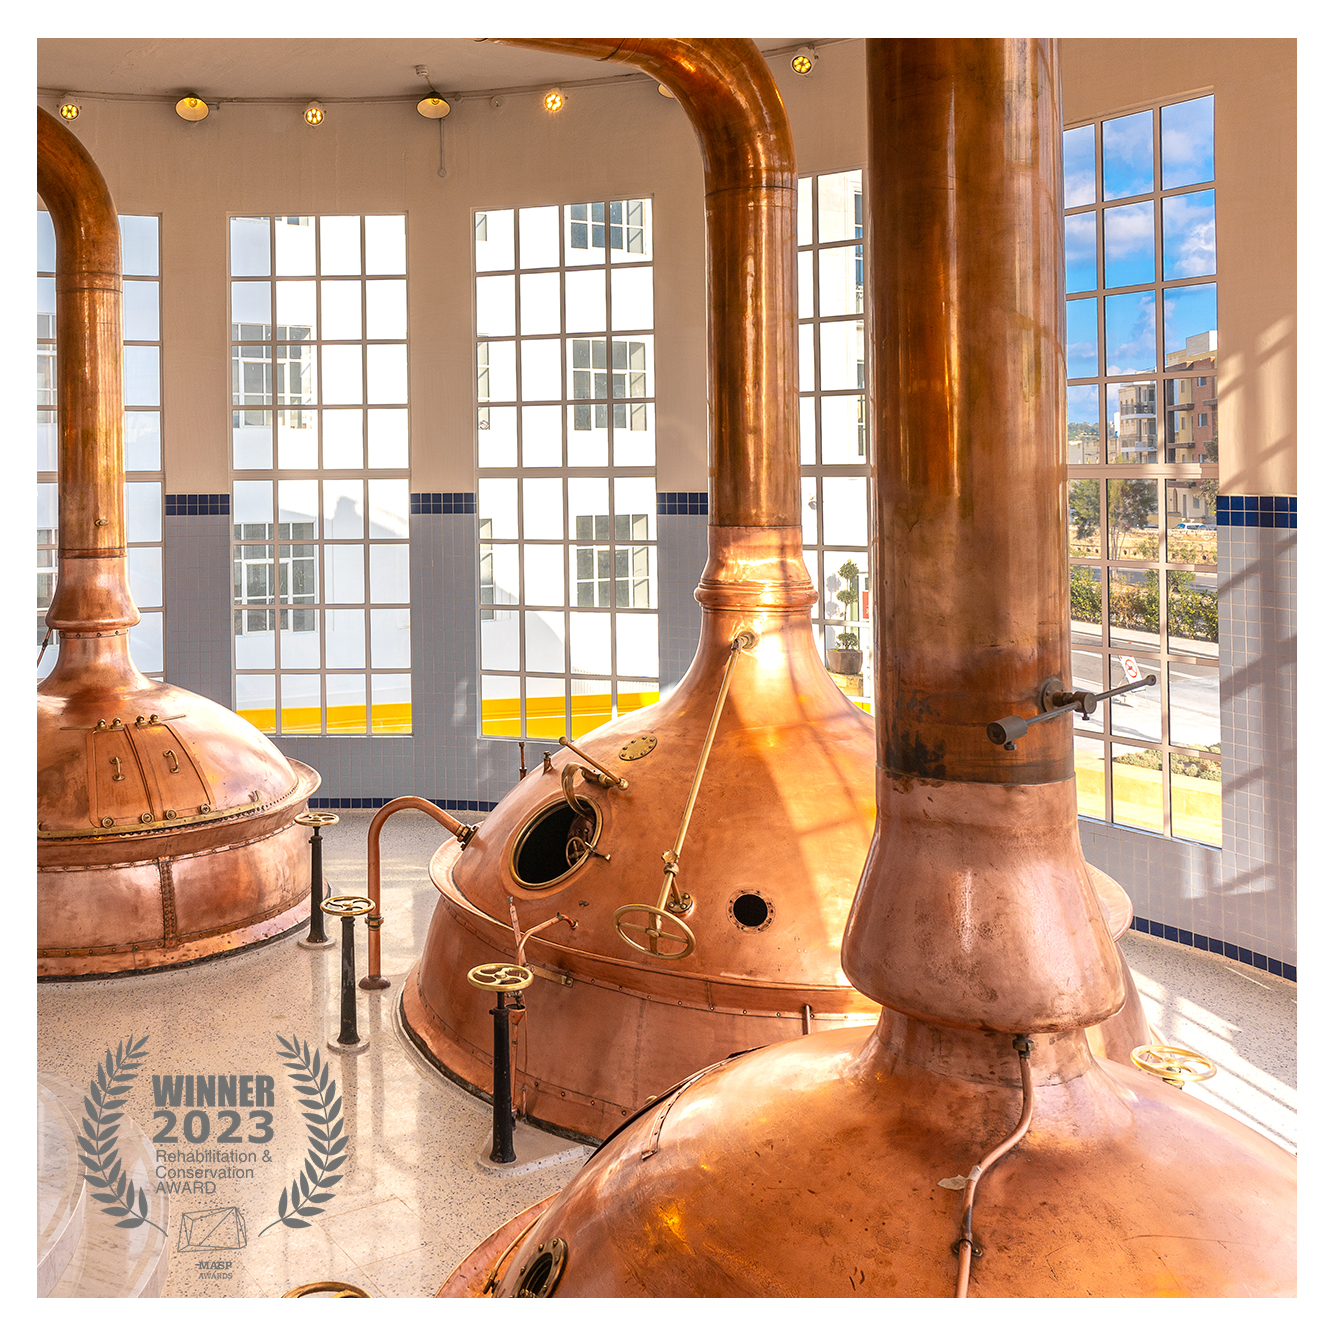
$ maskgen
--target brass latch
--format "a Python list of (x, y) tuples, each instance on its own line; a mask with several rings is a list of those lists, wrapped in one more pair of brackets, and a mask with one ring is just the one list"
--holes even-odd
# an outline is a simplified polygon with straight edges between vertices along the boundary
[(117, 755), (110, 758), (110, 763), (116, 767), (116, 772), (112, 779), (116, 782), (123, 781), (125, 777), (121, 769), (122, 761)]

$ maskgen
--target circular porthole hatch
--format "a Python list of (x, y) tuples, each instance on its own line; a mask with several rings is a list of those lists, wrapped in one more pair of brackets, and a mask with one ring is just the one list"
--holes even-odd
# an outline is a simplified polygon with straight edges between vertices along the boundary
[(734, 895), (729, 903), (728, 911), (735, 924), (743, 930), (756, 931), (765, 930), (773, 920), (773, 903), (755, 892), (744, 891)]
[(577, 813), (563, 797), (538, 810), (526, 822), (515, 839), (510, 858), (512, 876), (520, 887), (532, 891), (549, 890), (563, 881), (587, 861), (590, 847), (596, 845), (602, 829), (602, 815), (596, 804), (583, 797), (577, 799), (582, 809)]
[(563, 1239), (555, 1238), (543, 1243), (525, 1266), (519, 1277), (513, 1296), (517, 1298), (539, 1298), (550, 1297), (563, 1272), (568, 1252), (567, 1245)]

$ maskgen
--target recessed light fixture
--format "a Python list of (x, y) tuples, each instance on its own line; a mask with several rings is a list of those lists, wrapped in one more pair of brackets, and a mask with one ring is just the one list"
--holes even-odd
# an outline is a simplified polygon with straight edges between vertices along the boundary
[(81, 108), (75, 94), (67, 93), (61, 97), (59, 105), (59, 113), (62, 118), (68, 121), (75, 121), (80, 114)]
[(814, 46), (806, 46), (797, 52), (791, 59), (791, 68), (798, 74), (804, 76), (808, 75), (812, 72), (817, 56)]
[(657, 90), (661, 96), (671, 99), (675, 99), (675, 94), (665, 85), (660, 82), (657, 86)]
[(543, 100), (543, 105), (548, 112), (554, 114), (562, 110), (565, 100), (563, 92), (558, 88), (554, 88), (547, 93)]
[(325, 116), (323, 105), (317, 101), (313, 101), (306, 108), (304, 112), (304, 119), (308, 125), (317, 126), (321, 124)]
[(175, 106), (176, 114), (186, 121), (197, 122), (207, 117), (209, 113), (209, 108), (206, 102), (194, 95), (187, 95), (178, 101)]

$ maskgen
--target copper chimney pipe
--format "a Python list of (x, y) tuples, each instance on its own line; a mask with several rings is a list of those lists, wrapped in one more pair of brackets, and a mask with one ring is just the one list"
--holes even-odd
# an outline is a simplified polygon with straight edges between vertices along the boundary
[(320, 781), (312, 770), (284, 758), (254, 727), (213, 702), (142, 676), (130, 656), (129, 631), (140, 619), (129, 589), (124, 517), (122, 307), (119, 222), (106, 182), (85, 148), (59, 120), (37, 109), (38, 187), (51, 215), (56, 241), (57, 376), (59, 420), (59, 581), (46, 621), (61, 634), (57, 663), (38, 689), (38, 972), (46, 978), (166, 968), (255, 943), (296, 927), (304, 916), (302, 830), (291, 822)]
[[(861, 990), (891, 1008), (932, 1022), (1026, 1034), (1092, 1025), (1119, 1010), (1125, 994), (1117, 952), (1104, 923), (1079, 844), (1070, 715), (1034, 731), (1009, 753), (987, 740), (986, 723), (1005, 714), (1035, 715), (1045, 681), (1069, 682), (1070, 652), (1066, 525), (1061, 509), (1065, 369), (1060, 100), (1055, 96), (1006, 98), (1004, 116), (993, 113), (998, 89), (991, 56), (967, 47), (980, 77), (952, 79), (949, 99), (917, 64), (923, 43), (869, 45), (869, 80), (888, 93), (869, 102), (869, 161), (896, 168), (869, 173), (869, 219), (871, 412), (876, 441), (877, 752), (878, 830), (844, 938), (844, 969)], [(1017, 60), (1014, 77), (1041, 81), (1048, 57), (1036, 50)]]
[[(1057, 43), (1053, 40), (868, 40), (872, 253), (896, 252), (871, 272), (875, 315), (878, 487), (884, 517), (881, 587), (926, 583), (944, 592), (897, 602), (927, 616), (921, 638), (942, 637), (943, 665), (888, 647), (900, 676), (878, 676), (881, 816), (844, 952), (859, 983), (894, 996), (875, 1028), (818, 1033), (731, 1058), (687, 1078), (610, 1136), (560, 1194), (497, 1231), (454, 1270), (439, 1296), (630, 1297), (978, 1297), (1289, 1296), (1296, 1291), (1296, 1162), (1274, 1143), (1147, 1073), (1092, 1058), (1082, 1025), (1120, 992), (1112, 946), (1093, 918), (1065, 839), (1063, 758), (1050, 749), (998, 773), (969, 745), (971, 712), (1023, 699), (1028, 635), (1040, 668), (1059, 635), (1043, 617), (1062, 565), (1050, 551), (1047, 491), (1059, 453), (1060, 315), (1050, 290), (1060, 271)], [(1031, 593), (1020, 578), (1018, 551), (979, 508), (990, 468), (1002, 499), (1035, 525), (1043, 585)], [(963, 601), (982, 592), (968, 573), (984, 554), (997, 561), (997, 589), (1013, 617)], [(904, 531), (913, 515), (961, 544), (955, 553)], [(909, 867), (929, 883), (925, 894), (885, 854), (889, 836), (904, 841)], [(966, 331), (973, 324), (1010, 348), (1012, 384), (1001, 359)], [(1043, 930), (1055, 958), (1074, 966), (1064, 979), (1035, 954)], [(989, 406), (1001, 409), (1000, 445), (980, 421)], [(939, 975), (953, 976), (962, 1000), (950, 1006)], [(920, 415), (904, 399), (904, 383), (928, 400)], [(965, 684), (991, 694), (979, 705), (961, 697)], [(1021, 440), (1030, 402), (1036, 446)], [(1011, 1018), (1036, 1028), (1006, 1033)]]

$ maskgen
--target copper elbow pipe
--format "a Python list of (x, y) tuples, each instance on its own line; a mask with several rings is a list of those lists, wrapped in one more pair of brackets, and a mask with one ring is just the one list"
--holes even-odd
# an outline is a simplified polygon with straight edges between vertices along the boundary
[(374, 906), (368, 918), (368, 975), (358, 985), (365, 990), (377, 990), (389, 987), (389, 981), (381, 975), (381, 953), (380, 928), (383, 922), (380, 900), (380, 833), (389, 816), (401, 810), (411, 809), (425, 812), (447, 829), (465, 845), (477, 828), (462, 824), (427, 799), (416, 796), (404, 796), (392, 800), (377, 811), (368, 828), (367, 845), (367, 893)]
[(38, 189), (49, 210), (56, 239), (57, 395), (60, 428), (59, 517), (59, 580), (46, 623), (69, 636), (123, 633), (140, 620), (129, 590), (126, 561), (123, 476), (122, 288), (118, 218), (106, 182), (84, 146), (58, 119), (39, 108), (37, 114)]
[(800, 527), (796, 306), (796, 162), (790, 127), (772, 74), (754, 42), (742, 39), (503, 39), (509, 44), (634, 65), (670, 89), (688, 116), (699, 140), (705, 172), (708, 400), (710, 404), (711, 527)]

